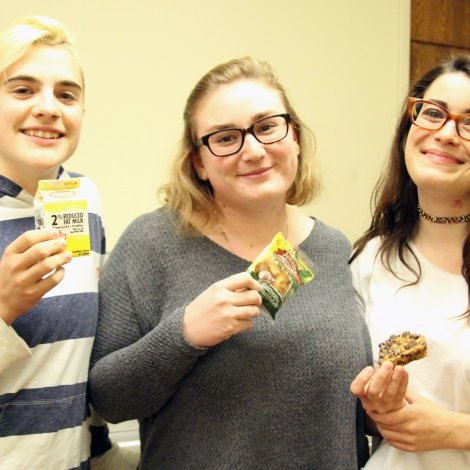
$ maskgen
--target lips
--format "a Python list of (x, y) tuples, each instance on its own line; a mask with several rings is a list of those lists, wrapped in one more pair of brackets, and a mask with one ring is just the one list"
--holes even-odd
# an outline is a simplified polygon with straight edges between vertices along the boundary
[(428, 157), (445, 162), (447, 162), (461, 164), (465, 163), (465, 161), (458, 157), (447, 152), (437, 149), (428, 149), (430, 150), (426, 150), (422, 153)]
[(261, 168), (245, 173), (241, 174), (240, 176), (248, 177), (251, 176), (255, 176), (264, 174), (269, 171), (272, 167), (264, 167), (266, 168)]
[(58, 139), (62, 137), (63, 133), (53, 130), (28, 129), (24, 129), (22, 132), (27, 136), (43, 138), (44, 139)]

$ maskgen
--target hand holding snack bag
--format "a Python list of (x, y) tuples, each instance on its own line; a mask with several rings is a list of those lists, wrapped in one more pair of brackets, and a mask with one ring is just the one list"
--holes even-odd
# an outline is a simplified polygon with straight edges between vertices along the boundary
[(301, 284), (305, 284), (313, 280), (314, 274), (285, 237), (279, 232), (254, 260), (247, 270), (253, 278), (259, 281), (263, 287), (260, 293), (263, 303), (263, 310), (267, 310), (273, 319), (275, 319), (276, 314), (281, 307), (296, 291)]

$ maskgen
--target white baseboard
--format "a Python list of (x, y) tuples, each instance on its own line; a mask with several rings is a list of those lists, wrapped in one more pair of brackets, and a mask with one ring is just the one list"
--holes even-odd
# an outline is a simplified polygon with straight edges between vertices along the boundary
[(110, 432), (110, 437), (112, 441), (117, 443), (121, 447), (134, 449), (138, 450), (140, 449), (139, 426), (137, 420), (130, 420), (132, 421), (127, 421), (116, 424), (108, 424)]

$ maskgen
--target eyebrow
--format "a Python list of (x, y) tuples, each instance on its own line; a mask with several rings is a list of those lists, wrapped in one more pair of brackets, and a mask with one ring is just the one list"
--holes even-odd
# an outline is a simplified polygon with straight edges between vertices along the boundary
[[(13, 77), (7, 78), (4, 83), (5, 85), (16, 82), (42, 83), (34, 77), (27, 75), (19, 75)], [(62, 80), (57, 83), (57, 85), (67, 87), (74, 88), (82, 92), (82, 87), (77, 83), (71, 80)]]
[[(426, 101), (430, 101), (439, 105), (445, 109), (447, 110), (449, 109), (447, 103), (444, 101), (437, 99), (431, 99), (431, 98)], [(468, 108), (461, 114), (470, 114), (470, 108)]]
[[(285, 111), (281, 112), (272, 110), (269, 110), (258, 113), (251, 117), (253, 123), (250, 126), (254, 123), (260, 120), (271, 116), (285, 113)], [(212, 126), (208, 129), (207, 133), (215, 132), (219, 130), (232, 129), (241, 129), (232, 122), (225, 123), (219, 124)]]

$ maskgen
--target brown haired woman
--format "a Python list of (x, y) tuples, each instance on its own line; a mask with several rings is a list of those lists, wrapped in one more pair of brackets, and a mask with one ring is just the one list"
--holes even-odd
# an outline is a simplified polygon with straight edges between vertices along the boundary
[(352, 264), (353, 276), (369, 327), (374, 354), (378, 353), (380, 344), (392, 334), (410, 331), (424, 335), (428, 344), (427, 356), (404, 366), (395, 366), (388, 361), (375, 371), (369, 366), (357, 376), (351, 388), (358, 397), (384, 439), (367, 464), (366, 469), (470, 469), (470, 340), (469, 307), (470, 263), (470, 56), (463, 56), (446, 62), (431, 70), (412, 88), (399, 123), (387, 167), (375, 191), (376, 207), (369, 231), (357, 242)]

